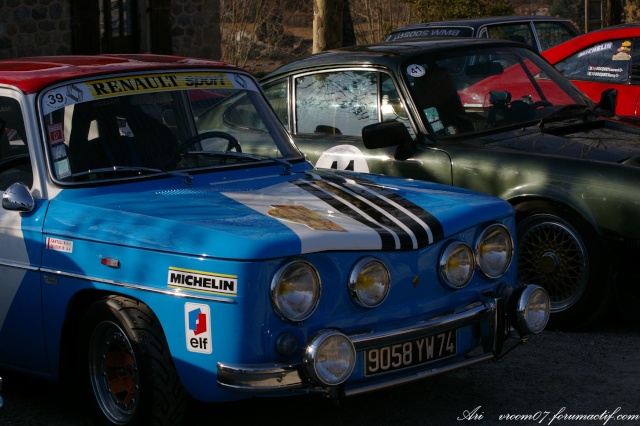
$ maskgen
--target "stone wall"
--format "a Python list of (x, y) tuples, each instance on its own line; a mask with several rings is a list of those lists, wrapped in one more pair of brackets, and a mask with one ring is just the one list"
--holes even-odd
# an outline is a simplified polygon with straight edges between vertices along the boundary
[(220, 59), (221, 55), (220, 40), (220, 15), (218, 2), (209, 0), (172, 0), (171, 4), (172, 26), (172, 43), (173, 53), (177, 55), (210, 59)]
[(0, 0), (0, 59), (8, 59), (22, 56), (57, 55), (71, 53), (70, 8), (68, 0)]
[[(70, 0), (0, 0), (0, 59), (7, 59), (25, 56), (60, 55), (73, 53), (71, 26)], [(211, 59), (219, 59), (221, 54), (220, 47), (219, 12), (218, 2), (210, 0), (171, 0), (171, 38), (173, 54)], [(140, 25), (140, 48), (142, 52), (149, 52), (148, 33), (148, 0), (138, 0)]]

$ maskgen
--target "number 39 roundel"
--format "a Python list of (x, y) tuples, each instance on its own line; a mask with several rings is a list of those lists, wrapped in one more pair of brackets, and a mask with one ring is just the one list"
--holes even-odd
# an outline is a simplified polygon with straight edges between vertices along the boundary
[(351, 145), (339, 145), (331, 148), (323, 153), (319, 158), (316, 164), (316, 168), (320, 168), (355, 171), (358, 172), (369, 173), (369, 168), (363, 153), (362, 153), (358, 147)]

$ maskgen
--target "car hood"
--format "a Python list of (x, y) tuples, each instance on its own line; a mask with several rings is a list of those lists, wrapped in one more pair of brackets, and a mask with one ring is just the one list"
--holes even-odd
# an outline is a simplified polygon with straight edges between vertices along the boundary
[(640, 156), (640, 130), (633, 126), (620, 124), (614, 121), (606, 120), (599, 120), (591, 122), (580, 122), (576, 124), (557, 126), (546, 128), (542, 131), (534, 126), (509, 132), (505, 132), (484, 138), (475, 139), (468, 143), (530, 153), (543, 154), (575, 159), (604, 161), (620, 163)]
[(496, 198), (448, 187), (374, 175), (313, 171), (313, 172), (255, 177), (226, 175), (223, 181), (215, 174), (196, 176), (192, 185), (186, 185), (176, 177), (114, 186), (64, 190), (50, 201), (44, 226), (45, 236), (64, 239), (78, 239), (153, 250), (228, 259), (263, 259), (329, 250), (402, 250), (423, 247), (469, 227), (471, 217), (474, 224), (511, 214), (512, 209), (509, 204)]

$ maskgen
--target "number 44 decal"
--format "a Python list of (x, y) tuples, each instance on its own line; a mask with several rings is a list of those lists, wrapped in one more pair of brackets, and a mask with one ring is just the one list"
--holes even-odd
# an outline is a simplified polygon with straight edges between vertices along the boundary
[(351, 145), (339, 145), (331, 148), (323, 153), (319, 158), (316, 164), (317, 168), (344, 170), (354, 171), (358, 172), (369, 173), (369, 167), (363, 154), (358, 147)]

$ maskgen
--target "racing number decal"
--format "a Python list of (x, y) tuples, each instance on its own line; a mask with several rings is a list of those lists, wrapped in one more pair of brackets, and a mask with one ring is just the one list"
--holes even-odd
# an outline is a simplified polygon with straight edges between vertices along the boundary
[(331, 148), (323, 153), (319, 158), (316, 164), (317, 168), (344, 170), (360, 172), (365, 173), (369, 173), (369, 167), (363, 154), (358, 147), (351, 145), (339, 145)]

